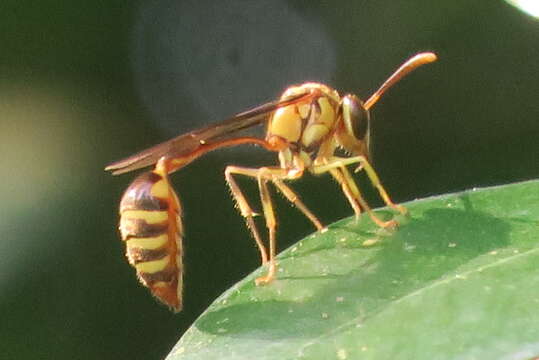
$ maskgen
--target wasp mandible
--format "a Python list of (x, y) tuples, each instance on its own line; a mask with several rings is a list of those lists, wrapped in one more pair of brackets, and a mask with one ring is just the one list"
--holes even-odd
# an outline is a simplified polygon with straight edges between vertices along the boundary
[[(286, 181), (300, 179), (306, 171), (316, 175), (328, 173), (337, 181), (356, 215), (365, 210), (373, 221), (380, 227), (396, 226), (395, 220), (384, 221), (376, 216), (364, 199), (347, 166), (357, 165), (356, 171), (363, 169), (385, 203), (400, 213), (407, 212), (403, 206), (393, 203), (369, 161), (369, 111), (386, 90), (417, 67), (437, 60), (434, 53), (427, 52), (415, 55), (399, 67), (365, 103), (352, 93), (342, 96), (335, 90), (320, 83), (306, 83), (288, 88), (278, 100), (241, 113), (219, 123), (184, 134), (109, 165), (105, 169), (116, 175), (155, 165), (154, 169), (138, 176), (124, 193), (120, 207), (120, 229), (122, 240), (126, 242), (126, 254), (130, 264), (135, 267), (140, 281), (162, 302), (177, 312), (182, 309), (182, 250), (183, 228), (181, 220), (181, 203), (169, 181), (168, 175), (182, 168), (202, 155), (216, 149), (244, 144), (255, 144), (278, 154), (279, 165), (256, 168), (226, 166), (225, 178), (240, 211), (257, 244), (263, 264), (268, 266), (267, 274), (256, 279), (256, 285), (267, 284), (274, 279), (276, 272), (276, 233), (277, 223), (268, 186), (269, 182), (306, 216), (319, 231), (325, 227), (289, 186)], [(268, 233), (269, 254), (254, 221), (255, 213), (234, 178), (240, 175), (257, 180), (263, 212)], [(265, 138), (240, 136), (242, 130), (266, 124)], [(338, 156), (336, 152), (339, 148), (348, 152), (349, 157)]]

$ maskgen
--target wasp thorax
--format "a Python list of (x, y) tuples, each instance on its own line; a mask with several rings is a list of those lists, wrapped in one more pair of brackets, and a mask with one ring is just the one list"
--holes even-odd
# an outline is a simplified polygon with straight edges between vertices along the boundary
[(367, 135), (369, 124), (369, 115), (368, 111), (364, 106), (362, 101), (356, 95), (347, 95), (343, 97), (342, 104), (342, 114), (343, 120), (347, 133), (358, 140), (364, 140)]

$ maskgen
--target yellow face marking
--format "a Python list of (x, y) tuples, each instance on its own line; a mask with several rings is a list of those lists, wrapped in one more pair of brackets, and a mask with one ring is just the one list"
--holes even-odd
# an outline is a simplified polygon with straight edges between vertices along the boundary
[(161, 179), (152, 186), (151, 191), (151, 195), (155, 197), (162, 198), (168, 198), (170, 185), (168, 183), (165, 179)]
[(121, 223), (123, 223), (125, 218), (126, 222), (130, 219), (136, 219), (145, 220), (148, 224), (152, 224), (161, 223), (168, 220), (168, 215), (167, 211), (157, 211), (135, 210), (126, 210), (122, 212)]
[(169, 262), (169, 256), (165, 256), (164, 258), (157, 260), (153, 261), (143, 262), (140, 263), (135, 265), (135, 269), (136, 268), (138, 272), (148, 273), (152, 274), (161, 271), (165, 269)]
[(127, 246), (133, 248), (137, 248), (151, 250), (160, 248), (166, 245), (168, 241), (168, 234), (164, 234), (155, 237), (139, 238), (130, 238), (127, 242)]

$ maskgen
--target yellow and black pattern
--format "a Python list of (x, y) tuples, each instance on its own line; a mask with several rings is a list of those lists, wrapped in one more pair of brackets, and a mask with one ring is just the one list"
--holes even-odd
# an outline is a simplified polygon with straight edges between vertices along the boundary
[(120, 205), (120, 230), (122, 239), (126, 242), (126, 255), (130, 264), (136, 269), (138, 277), (142, 284), (150, 289), (153, 295), (176, 312), (182, 310), (182, 242), (183, 232), (181, 220), (181, 208), (179, 200), (169, 182), (167, 173), (158, 166), (155, 170), (142, 174), (134, 180), (123, 195)]

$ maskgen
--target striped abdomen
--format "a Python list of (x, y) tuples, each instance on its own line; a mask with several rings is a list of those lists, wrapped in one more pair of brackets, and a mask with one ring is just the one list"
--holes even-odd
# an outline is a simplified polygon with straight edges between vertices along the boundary
[(130, 264), (135, 267), (140, 282), (149, 289), (156, 298), (177, 312), (182, 309), (182, 242), (183, 232), (181, 220), (181, 208), (178, 198), (169, 182), (167, 173), (158, 168), (152, 171), (144, 173), (135, 179), (123, 195), (120, 205), (120, 229), (122, 240), (126, 241), (126, 255)]

